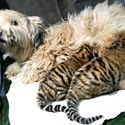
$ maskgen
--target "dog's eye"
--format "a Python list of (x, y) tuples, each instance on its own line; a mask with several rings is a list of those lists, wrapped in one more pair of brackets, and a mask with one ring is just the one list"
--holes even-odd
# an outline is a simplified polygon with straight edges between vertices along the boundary
[(12, 25), (17, 26), (18, 24), (18, 22), (16, 20), (12, 20), (11, 23)]

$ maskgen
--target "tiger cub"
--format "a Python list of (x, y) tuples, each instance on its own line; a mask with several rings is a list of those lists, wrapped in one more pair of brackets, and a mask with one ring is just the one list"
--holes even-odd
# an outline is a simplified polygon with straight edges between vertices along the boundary
[[(106, 52), (102, 52), (97, 58), (92, 60), (85, 65), (83, 66), (74, 73), (72, 80), (70, 84), (69, 90), (67, 94), (67, 104), (68, 108), (65, 106), (59, 105), (55, 105), (53, 111), (54, 112), (62, 111), (66, 113), (67, 113), (69, 119), (70, 119), (82, 124), (89, 124), (103, 117), (102, 115), (92, 117), (88, 118), (81, 117), (79, 113), (78, 112), (77, 107), (79, 103), (79, 101), (85, 99), (89, 99), (103, 94), (110, 93), (117, 90), (121, 89), (125, 89), (125, 49), (113, 49), (111, 50), (107, 50)], [(52, 107), (52, 105), (48, 105), (48, 109)]]
[(60, 101), (66, 98), (67, 93), (70, 85), (71, 79), (74, 73), (82, 66), (88, 62), (93, 58), (93, 49), (92, 47), (88, 45), (85, 45), (79, 49), (72, 57), (64, 62), (63, 62), (59, 64), (53, 68), (47, 73), (45, 73), (45, 78), (43, 78), (39, 85), (39, 87), (37, 95), (37, 103), (40, 108), (45, 110), (47, 109), (44, 109), (45, 106), (53, 101)]

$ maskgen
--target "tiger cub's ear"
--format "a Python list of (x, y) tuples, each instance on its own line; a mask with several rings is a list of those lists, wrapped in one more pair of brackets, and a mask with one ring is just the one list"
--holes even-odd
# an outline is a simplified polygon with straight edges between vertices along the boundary
[(117, 37), (115, 39), (111, 45), (110, 49), (114, 49), (125, 48), (125, 31), (121, 31), (117, 33), (116, 33), (115, 37)]
[(118, 41), (114, 41), (116, 42), (112, 43), (112, 46), (108, 49), (115, 49), (122, 48), (123, 45), (122, 42)]

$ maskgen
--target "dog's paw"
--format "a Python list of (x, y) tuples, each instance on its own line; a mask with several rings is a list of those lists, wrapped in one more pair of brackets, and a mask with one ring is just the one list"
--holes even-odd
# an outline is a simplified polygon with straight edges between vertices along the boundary
[(36, 82), (39, 82), (40, 80), (40, 79), (37, 75), (33, 74), (31, 74), (25, 75), (25, 73), (22, 77), (22, 81), (24, 84), (28, 84)]
[(11, 79), (11, 78), (16, 76), (20, 71), (20, 65), (19, 64), (15, 62), (15, 63), (12, 64), (8, 66), (6, 71), (5, 74), (7, 79)]
[(125, 80), (121, 80), (123, 81), (120, 81), (118, 85), (115, 86), (117, 87), (116, 90), (125, 90)]
[(23, 83), (26, 84), (28, 84), (41, 81), (42, 76), (40, 75), (42, 75), (42, 71), (40, 70), (36, 70), (38, 69), (30, 68), (32, 69), (27, 69), (22, 72), (22, 77), (21, 75), (22, 79), (21, 77)]

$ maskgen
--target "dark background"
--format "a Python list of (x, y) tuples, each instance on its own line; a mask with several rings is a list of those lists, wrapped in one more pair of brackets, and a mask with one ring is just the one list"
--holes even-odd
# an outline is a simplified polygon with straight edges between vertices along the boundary
[[(43, 17), (44, 20), (50, 24), (56, 23), (56, 22), (61, 20), (62, 18), (65, 19), (67, 18), (67, 14), (70, 13), (74, 13), (75, 10), (77, 10), (77, 12), (80, 12), (84, 7), (89, 5), (91, 6), (95, 6), (98, 2), (102, 2), (106, 0), (0, 0), (0, 8), (9, 8), (20, 12), (30, 16), (30, 15), (34, 15)], [(108, 0), (110, 4), (111, 3), (115, 1), (115, 0)], [(123, 3), (124, 3), (125, 0), (116, 0)]]
[(68, 12), (74, 12), (74, 5), (73, 7), (75, 0), (0, 0), (0, 6), (3, 8), (8, 8), (13, 9), (20, 12), (25, 14), (28, 15), (33, 15), (40, 16), (44, 18), (45, 22), (47, 22), (51, 24), (55, 23), (63, 18), (65, 19), (68, 16), (66, 16)]

